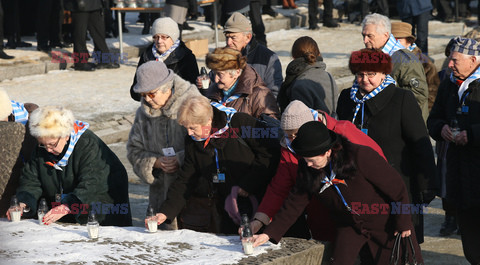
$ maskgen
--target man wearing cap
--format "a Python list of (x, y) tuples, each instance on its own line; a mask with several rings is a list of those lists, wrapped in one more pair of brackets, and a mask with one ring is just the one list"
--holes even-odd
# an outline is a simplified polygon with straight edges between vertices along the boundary
[(380, 49), (385, 53), (389, 54), (392, 58), (393, 68), (391, 75), (396, 82), (398, 87), (412, 91), (421, 109), (423, 119), (426, 120), (428, 116), (428, 88), (424, 69), (420, 60), (410, 51), (399, 42), (395, 38), (391, 33), (391, 23), (388, 17), (375, 13), (366, 16), (362, 23), (362, 34), (365, 47), (371, 49)]
[(416, 55), (421, 62), (424, 68), (427, 83), (428, 87), (428, 110), (430, 110), (433, 105), (439, 84), (440, 84), (440, 80), (437, 69), (435, 65), (431, 59), (415, 44), (416, 37), (412, 33), (412, 27), (409, 23), (403, 22), (391, 22), (391, 32), (394, 37), (406, 48)]
[[(146, 62), (151, 61), (163, 61), (169, 70), (170, 69), (176, 74), (185, 80), (195, 84), (195, 81), (199, 73), (196, 57), (188, 47), (186, 47), (185, 43), (179, 39), (180, 35), (179, 29), (177, 23), (169, 17), (163, 17), (155, 20), (152, 26), (152, 33), (154, 42), (148, 46), (141, 56), (136, 69)], [(137, 82), (137, 77), (136, 74), (130, 89), (130, 94), (133, 99), (139, 102), (141, 98), (140, 94), (135, 92), (134, 88)]]
[(446, 180), (446, 194), (447, 200), (455, 205), (457, 213), (457, 219), (461, 235), (463, 248), (466, 259), (472, 264), (480, 264), (480, 253), (478, 249), (480, 242), (480, 228), (477, 223), (480, 218), (480, 180), (479, 176), (480, 168), (480, 71), (480, 43), (472, 39), (457, 37), (449, 41), (451, 46), (448, 66), (453, 72), (441, 82), (435, 102), (427, 121), (430, 136), (435, 140), (449, 142), (446, 158), (447, 165)]
[(234, 12), (226, 22), (224, 26), (224, 33), (226, 40), (226, 46), (236, 50), (241, 51), (243, 55), (247, 57), (247, 63), (253, 67), (258, 73), (272, 93), (276, 96), (283, 81), (281, 64), (277, 55), (272, 51), (266, 47), (258, 43), (252, 36), (252, 26), (248, 18), (247, 18), (238, 12)]

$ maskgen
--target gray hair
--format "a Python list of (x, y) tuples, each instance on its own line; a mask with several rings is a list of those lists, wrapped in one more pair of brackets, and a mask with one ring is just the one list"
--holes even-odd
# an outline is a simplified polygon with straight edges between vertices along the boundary
[(174, 79), (173, 77), (173, 79), (162, 85), (158, 88), (158, 91), (162, 93), (166, 93), (167, 91), (172, 89), (175, 77)]
[(389, 18), (383, 15), (376, 13), (368, 15), (367, 15), (362, 22), (362, 29), (367, 25), (372, 25), (370, 24), (376, 25), (376, 29), (377, 33), (381, 34), (386, 32), (390, 34), (391, 32), (391, 23)]
[(241, 75), (243, 70), (241, 69), (229, 69), (225, 71), (229, 73), (231, 77), (235, 77), (234, 76), (237, 70), (240, 70), (239, 75), (239, 76)]

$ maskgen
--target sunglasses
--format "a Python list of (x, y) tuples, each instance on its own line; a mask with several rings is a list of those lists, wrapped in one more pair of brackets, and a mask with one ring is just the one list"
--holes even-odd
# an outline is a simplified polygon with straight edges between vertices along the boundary
[(144, 96), (144, 98), (148, 96), (149, 98), (153, 99), (156, 95), (156, 93), (160, 90), (157, 90), (153, 92), (144, 93), (140, 93), (143, 98)]

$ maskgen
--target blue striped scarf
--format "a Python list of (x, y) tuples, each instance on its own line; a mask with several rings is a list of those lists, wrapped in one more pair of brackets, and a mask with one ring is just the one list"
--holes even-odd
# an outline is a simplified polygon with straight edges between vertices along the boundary
[(387, 42), (382, 49), (383, 52), (388, 54), (391, 56), (397, 51), (406, 48), (397, 40), (396, 40), (392, 33), (390, 36)]
[(368, 94), (363, 97), (364, 98), (358, 99), (356, 95), (359, 89), (359, 86), (356, 80), (355, 81), (352, 86), (350, 93), (350, 97), (356, 104), (357, 102), (352, 122), (353, 124), (357, 115), (357, 114), (361, 107), (364, 102), (374, 97), (390, 84), (396, 84), (395, 80), (389, 75), (386, 75), (386, 76), (383, 82), (376, 88)]
[[(458, 90), (459, 101), (461, 98), (463, 94), (467, 89), (470, 83), (478, 79), (480, 79), (480, 68), (477, 68), (474, 73), (469, 76), (460, 86)], [(453, 76), (453, 73), (451, 73), (450, 76), (450, 81), (454, 83), (455, 84), (457, 84), (457, 78)]]
[(12, 112), (15, 118), (15, 122), (20, 123), (24, 125), (28, 122), (28, 118), (29, 116), (28, 111), (27, 111), (22, 103), (11, 100)]
[(414, 43), (407, 48), (407, 49), (413, 52), (413, 50), (418, 46)]
[(157, 50), (155, 45), (152, 46), (152, 52), (157, 61), (164, 61), (170, 54), (171, 53), (180, 45), (180, 40), (177, 39), (174, 43), (165, 53), (161, 54)]
[[(65, 154), (62, 159), (58, 162), (56, 163), (52, 163), (54, 168), (61, 171), (63, 170), (59, 167), (61, 166), (64, 167), (68, 164), (68, 160), (72, 153), (76, 144), (80, 138), (83, 133), (88, 129), (89, 125), (88, 123), (79, 121), (77, 119), (74, 124), (74, 129), (71, 133), (70, 136), (70, 140), (68, 148)], [(46, 163), (50, 165), (48, 162)]]
[[(229, 124), (233, 116), (237, 111), (233, 108), (227, 107), (219, 103), (215, 102), (211, 102), (210, 104), (214, 107), (215, 107), (221, 111), (225, 112), (227, 116), (227, 122), (225, 126), (226, 127), (224, 127), (205, 138), (197, 139), (192, 136), (190, 137), (195, 141), (204, 141), (209, 139), (210, 138), (219, 138), (224, 132), (228, 130), (229, 126)], [(208, 143), (208, 141), (205, 145), (205, 147)]]

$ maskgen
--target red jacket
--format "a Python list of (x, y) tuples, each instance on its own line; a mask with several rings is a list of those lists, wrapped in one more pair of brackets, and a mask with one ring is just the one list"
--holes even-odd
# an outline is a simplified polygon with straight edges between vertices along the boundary
[[(281, 156), (279, 165), (276, 174), (269, 184), (267, 190), (256, 213), (265, 213), (271, 220), (282, 206), (290, 191), (294, 186), (296, 181), (298, 165), (298, 156), (292, 153), (287, 148), (281, 148)], [(314, 197), (306, 208), (308, 215), (307, 221), (314, 239), (332, 241), (335, 235), (335, 231), (333, 221), (329, 218), (327, 209), (318, 201)], [(322, 112), (326, 118), (327, 128), (338, 134), (343, 136), (353, 143), (368, 146), (377, 152), (386, 160), (382, 150), (369, 136), (359, 130), (349, 121), (342, 120), (338, 121), (324, 112), (319, 111), (320, 115)]]

